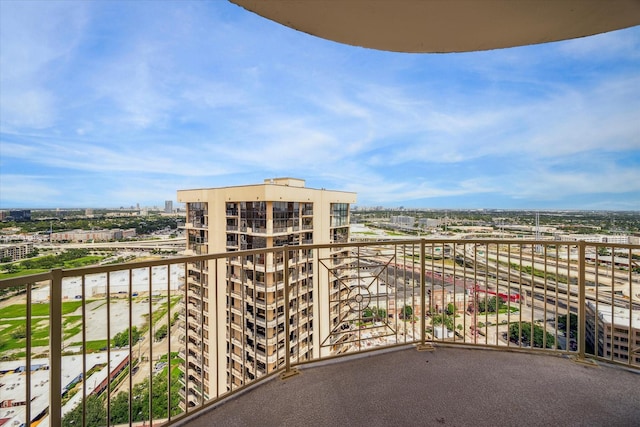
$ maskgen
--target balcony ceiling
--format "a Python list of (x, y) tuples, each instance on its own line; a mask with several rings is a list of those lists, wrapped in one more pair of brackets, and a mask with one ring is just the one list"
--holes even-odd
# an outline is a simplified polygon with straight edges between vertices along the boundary
[(449, 0), (338, 0), (307, 1), (293, 0), (229, 0), (266, 18), (300, 31), (326, 39), (346, 44), (387, 51), (433, 53), (478, 51), (534, 44), (582, 37), (614, 30), (640, 25), (640, 0)]

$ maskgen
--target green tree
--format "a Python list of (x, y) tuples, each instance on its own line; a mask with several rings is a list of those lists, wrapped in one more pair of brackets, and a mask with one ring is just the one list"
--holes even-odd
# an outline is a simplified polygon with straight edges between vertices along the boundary
[(111, 399), (111, 409), (110, 407), (111, 424), (129, 424), (129, 392), (120, 391), (115, 397)]
[[(151, 398), (152, 406), (152, 411), (154, 419), (163, 419), (168, 417), (168, 403), (170, 403), (172, 415), (177, 415), (180, 411), (180, 398), (179, 392), (180, 388), (179, 375), (172, 375), (171, 392), (168, 392), (168, 383), (165, 370), (161, 374), (154, 376), (150, 394), (149, 379), (147, 378), (141, 383), (134, 386), (132, 394), (133, 397), (131, 401), (133, 422), (139, 422), (145, 420), (149, 420), (149, 398)], [(129, 393), (125, 392), (120, 392), (112, 402), (111, 413), (111, 424), (125, 424), (129, 423)]]
[[(533, 325), (529, 322), (512, 323), (509, 328), (509, 337), (512, 342), (519, 343), (529, 346), (540, 348), (544, 346), (547, 348), (553, 348), (555, 343), (554, 335), (546, 332), (544, 328), (538, 325), (534, 324)], [(532, 338), (532, 329), (533, 331), (533, 341)]]
[(179, 318), (180, 313), (177, 311), (175, 311), (171, 321), (171, 326), (172, 326), (176, 323)]
[(374, 306), (372, 307), (366, 307), (362, 312), (363, 319), (370, 319), (373, 321), (378, 322), (387, 319), (387, 313), (385, 309), (379, 308)]
[(403, 319), (411, 319), (413, 314), (413, 310), (411, 306), (409, 305), (405, 305), (402, 310), (401, 315)]
[(167, 331), (168, 329), (166, 324), (164, 324), (155, 330), (154, 337), (155, 341), (160, 341), (166, 337), (167, 335)]
[[(115, 347), (125, 347), (129, 345), (129, 329), (127, 328), (126, 330), (115, 335), (111, 344)], [(131, 327), (132, 343), (133, 345), (140, 339), (141, 335), (136, 326)]]
[(497, 296), (493, 296), (485, 300), (485, 299), (478, 301), (478, 309), (480, 313), (486, 312), (491, 313), (495, 313), (505, 306), (505, 302), (502, 298)]
[(578, 321), (578, 317), (575, 313), (570, 313), (570, 316), (562, 315), (558, 316), (557, 321), (557, 325), (558, 329), (567, 331), (567, 326), (569, 326), (568, 330), (572, 332), (577, 333)]
[(15, 264), (9, 264), (4, 267), (6, 272), (7, 273), (12, 274), (10, 273), (15, 273), (21, 270), (18, 264), (14, 263)]
[[(448, 329), (452, 331), (455, 329), (454, 324), (454, 316), (452, 316), (445, 314), (439, 314), (432, 316), (431, 321), (433, 326), (438, 326), (444, 324), (444, 326)], [(462, 325), (457, 325), (460, 326)]]
[[(106, 408), (101, 398), (96, 395), (89, 395), (85, 401), (86, 411), (86, 426), (102, 426), (107, 425), (106, 418)], [(73, 427), (82, 426), (82, 404), (79, 404), (72, 410), (65, 415), (62, 420), (62, 427)]]
[(26, 326), (24, 325), (20, 325), (14, 329), (11, 333), (11, 337), (16, 340), (22, 339), (26, 338), (27, 331), (26, 330)]
[(447, 306), (446, 314), (451, 315), (455, 314), (455, 305), (453, 303), (449, 303)]

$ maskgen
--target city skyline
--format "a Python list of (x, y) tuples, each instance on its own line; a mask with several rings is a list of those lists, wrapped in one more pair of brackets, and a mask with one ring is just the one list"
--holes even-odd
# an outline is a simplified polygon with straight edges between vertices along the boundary
[(565, 42), (465, 54), (409, 54), (382, 52), (337, 44), (286, 28), (225, 2), (164, 2), (160, 9), (154, 3), (24, 2), (2, 1), (0, 12), (0, 209), (153, 205), (176, 199), (177, 190), (259, 183), (265, 178), (287, 176), (305, 179), (307, 186), (357, 192), (360, 206), (458, 208), (640, 210), (640, 57), (640, 27)]

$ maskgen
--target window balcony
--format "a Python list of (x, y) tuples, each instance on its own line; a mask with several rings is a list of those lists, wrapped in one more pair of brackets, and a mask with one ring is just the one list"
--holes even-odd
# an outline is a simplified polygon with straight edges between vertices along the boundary
[[(0, 325), (6, 337), (0, 364), (3, 401), (11, 400), (9, 422), (60, 425), (69, 412), (90, 410), (92, 394), (98, 395), (106, 410), (116, 403), (117, 392), (126, 391), (130, 400), (150, 391), (141, 385), (148, 380), (156, 387), (178, 387), (170, 393), (187, 401), (195, 383), (183, 375), (199, 373), (208, 398), (171, 407), (152, 424), (201, 425), (196, 417), (213, 404), (218, 408), (202, 417), (203, 422), (223, 425), (242, 416), (242, 424), (262, 423), (279, 425), (286, 410), (301, 424), (351, 423), (480, 424), (632, 425), (640, 416), (637, 400), (637, 374), (640, 370), (640, 246), (573, 242), (485, 240), (419, 240), (273, 249), (287, 260), (305, 250), (315, 259), (309, 282), (323, 276), (327, 282), (314, 284), (313, 298), (297, 285), (289, 285), (289, 268), (283, 271), (284, 279), (276, 288), (246, 281), (241, 308), (231, 309), (226, 300), (210, 303), (203, 319), (195, 288), (183, 289), (193, 264), (207, 262), (211, 271), (226, 271), (238, 256), (230, 253), (45, 272), (0, 281), (6, 299), (0, 313)], [(246, 345), (247, 358), (267, 375), (245, 376), (241, 386), (225, 381), (233, 363), (243, 362), (225, 348), (231, 334), (262, 342), (262, 349)], [(252, 315), (269, 300), (269, 307), (283, 307), (275, 322)], [(287, 380), (288, 389), (272, 392), (278, 374), (286, 376), (301, 371), (302, 375)], [(228, 277), (209, 275), (210, 289), (226, 289)], [(255, 391), (223, 404), (216, 403), (259, 382)], [(275, 403), (256, 411), (236, 409), (258, 405), (262, 393)], [(272, 256), (269, 250), (251, 251), (242, 258)], [(334, 389), (355, 400), (336, 403)], [(617, 265), (609, 265), (605, 252), (617, 254)], [(166, 337), (156, 338), (157, 330), (170, 323)], [(314, 314), (308, 329), (294, 326)], [(333, 408), (325, 413), (312, 410), (314, 404)], [(233, 314), (252, 323), (223, 320)], [(283, 324), (276, 334), (263, 328)], [(210, 335), (201, 343), (200, 327)], [(168, 358), (176, 372), (164, 370)], [(313, 412), (320, 418), (308, 420)]]

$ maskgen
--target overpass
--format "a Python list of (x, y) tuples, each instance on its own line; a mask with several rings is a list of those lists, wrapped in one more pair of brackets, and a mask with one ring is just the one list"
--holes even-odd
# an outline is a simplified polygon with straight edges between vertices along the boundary
[(186, 248), (186, 238), (182, 237), (177, 238), (155, 239), (127, 241), (104, 242), (86, 243), (66, 243), (62, 244), (52, 243), (37, 245), (42, 248), (62, 250), (69, 249), (89, 249), (87, 250), (98, 249), (127, 250), (161, 250), (170, 251), (174, 250), (181, 251)]

